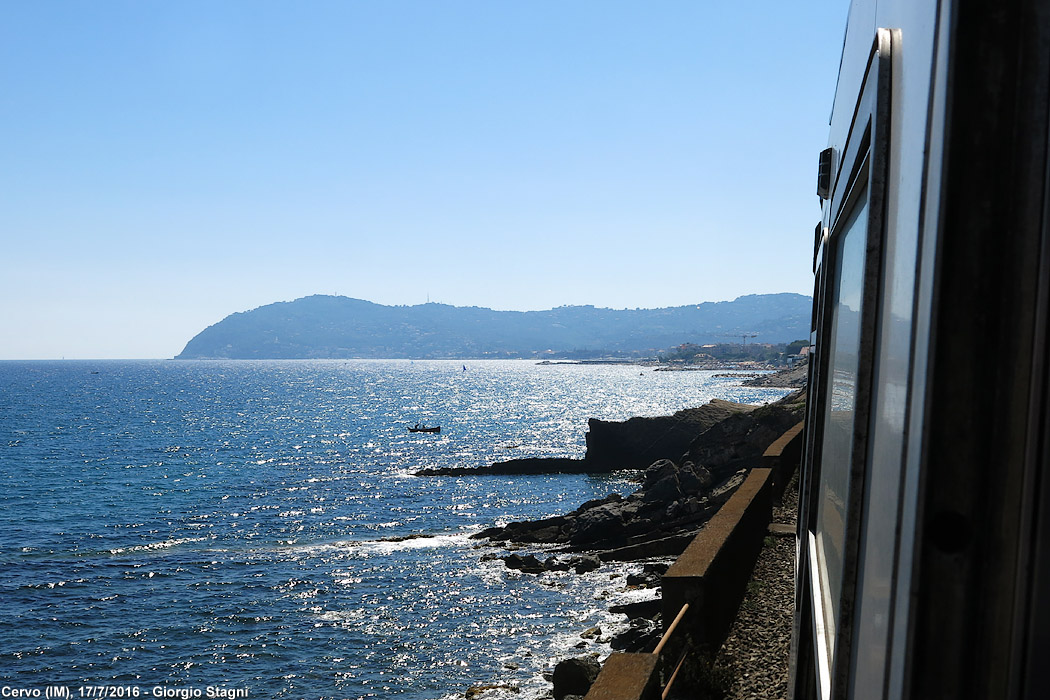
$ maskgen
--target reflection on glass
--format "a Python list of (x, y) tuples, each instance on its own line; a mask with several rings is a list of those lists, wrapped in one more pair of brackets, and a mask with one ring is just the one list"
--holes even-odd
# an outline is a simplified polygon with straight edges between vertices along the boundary
[(839, 608), (841, 592), (844, 543), (846, 525), (858, 366), (867, 225), (867, 192), (864, 190), (846, 222), (835, 237), (836, 254), (831, 301), (832, 317), (827, 346), (830, 377), (824, 420), (824, 432), (821, 461), (821, 472), (817, 502), (817, 546), (828, 659), (833, 660), (837, 613)]

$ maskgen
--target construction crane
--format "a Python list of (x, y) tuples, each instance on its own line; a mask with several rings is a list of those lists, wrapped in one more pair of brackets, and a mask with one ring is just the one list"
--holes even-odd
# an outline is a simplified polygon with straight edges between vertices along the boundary
[(757, 337), (759, 334), (751, 333), (738, 333), (736, 334), (723, 334), (723, 337), (730, 337), (734, 338), (739, 337), (742, 339), (741, 345), (746, 345), (747, 339)]

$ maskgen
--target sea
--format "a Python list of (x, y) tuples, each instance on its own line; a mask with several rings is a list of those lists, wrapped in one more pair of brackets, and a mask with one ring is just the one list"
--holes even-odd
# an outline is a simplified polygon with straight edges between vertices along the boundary
[[(588, 500), (635, 489), (630, 475), (415, 477), (418, 468), (483, 465), (519, 457), (584, 457), (587, 420), (663, 415), (717, 398), (759, 404), (780, 398), (786, 390), (742, 387), (740, 377), (712, 371), (662, 372), (634, 365), (541, 365), (528, 361), (0, 361), (0, 683), (5, 693), (45, 697), (391, 698), (417, 700), (462, 698), (470, 688), (480, 698), (530, 700), (550, 691), (547, 675), (559, 659), (588, 653), (609, 654), (608, 637), (627, 625), (607, 608), (657, 595), (624, 583), (637, 564), (604, 565), (592, 573), (551, 572), (536, 576), (507, 569), (500, 558), (509, 551), (469, 537), (488, 526), (568, 512)], [(439, 434), (409, 433), (415, 423), (442, 427)], [(599, 626), (597, 639), (583, 639), (582, 631)]]

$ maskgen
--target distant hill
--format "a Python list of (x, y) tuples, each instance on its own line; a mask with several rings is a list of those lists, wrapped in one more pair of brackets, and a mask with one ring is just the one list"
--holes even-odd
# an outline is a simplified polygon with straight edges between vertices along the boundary
[(412, 306), (385, 306), (352, 298), (317, 295), (232, 314), (193, 337), (176, 359), (427, 358), (486, 358), (559, 356), (652, 355), (662, 349), (685, 343), (732, 342), (732, 338), (748, 334), (748, 342), (781, 343), (809, 336), (811, 297), (797, 294), (747, 295), (730, 302), (711, 302), (672, 308), (637, 310), (615, 310), (583, 306), (567, 306), (545, 311), (499, 311), (476, 307), (457, 307), (434, 303)]

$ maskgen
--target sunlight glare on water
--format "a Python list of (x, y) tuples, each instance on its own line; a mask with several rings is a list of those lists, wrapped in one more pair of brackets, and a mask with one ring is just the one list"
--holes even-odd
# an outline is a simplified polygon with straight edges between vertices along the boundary
[[(540, 675), (561, 657), (578, 654), (579, 632), (596, 624), (613, 631), (625, 621), (607, 607), (635, 595), (622, 584), (628, 566), (605, 566), (593, 574), (551, 573), (530, 577), (505, 568), (497, 550), (468, 537), (488, 525), (566, 512), (587, 500), (635, 488), (623, 475), (429, 478), (411, 476), (420, 467), (481, 466), (515, 456), (584, 457), (587, 419), (621, 420), (637, 415), (663, 415), (716, 398), (760, 403), (781, 397), (784, 389), (747, 389), (712, 372), (656, 372), (634, 366), (540, 366), (527, 362), (445, 362), (439, 361), (129, 362), (0, 362), (0, 611), (0, 682), (26, 687), (87, 683), (250, 688), (250, 697), (396, 697), (408, 700), (453, 697), (475, 683), (509, 683), (521, 688), (513, 697), (533, 698), (550, 689)], [(440, 435), (407, 432), (416, 422), (442, 426)]]

